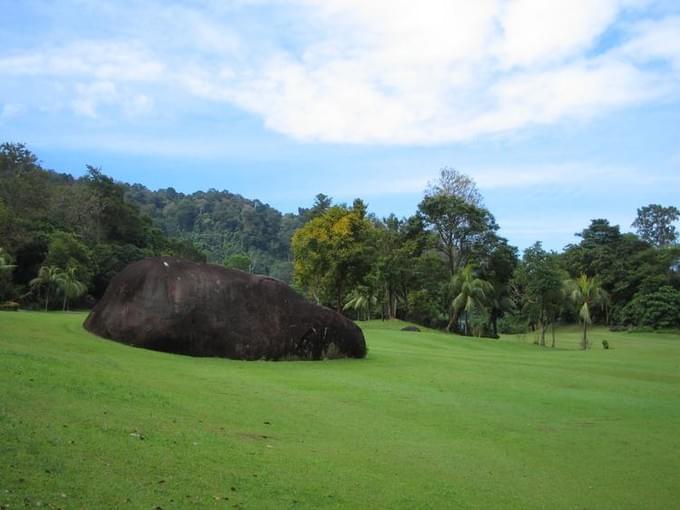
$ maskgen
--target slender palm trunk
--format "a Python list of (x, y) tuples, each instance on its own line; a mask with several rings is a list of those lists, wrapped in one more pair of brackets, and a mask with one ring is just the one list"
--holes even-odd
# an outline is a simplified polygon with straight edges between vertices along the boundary
[(49, 310), (48, 309), (49, 297), (49, 292), (50, 288), (48, 284), (46, 291), (45, 302), (45, 311)]
[(588, 346), (587, 333), (587, 321), (583, 320), (583, 327), (582, 340), (581, 344), (582, 350), (587, 350)]
[(64, 293), (63, 306), (62, 311), (66, 311), (67, 303), (67, 295), (65, 291)]
[(455, 324), (455, 330), (458, 331), (458, 327), (457, 322), (458, 324), (458, 313), (452, 310), (451, 312), (451, 316), (448, 325), (447, 323), (446, 331), (450, 333)]

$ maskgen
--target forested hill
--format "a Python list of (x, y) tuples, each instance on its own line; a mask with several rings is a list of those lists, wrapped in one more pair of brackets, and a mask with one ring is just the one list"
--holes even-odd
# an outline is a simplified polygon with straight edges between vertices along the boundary
[[(49, 279), (64, 278), (66, 268), (75, 268), (71, 278), (83, 284), (91, 296), (100, 297), (112, 277), (130, 262), (150, 255), (173, 255), (195, 260), (223, 263), (290, 281), (292, 270), (289, 253), (291, 233), (304, 222), (308, 210), (300, 209), (300, 214), (283, 214), (266, 204), (224, 191), (211, 190), (187, 195), (168, 189), (151, 191), (139, 184), (132, 185), (115, 181), (98, 168), (89, 166), (86, 176), (78, 178), (43, 168), (37, 156), (22, 144), (3, 143), (0, 147), (0, 261), (11, 262), (11, 282), (7, 271), (0, 273), (0, 300), (15, 299), (33, 289), (33, 295), (41, 289), (48, 298), (58, 283)], [(61, 270), (60, 274), (47, 275), (49, 267)], [(28, 285), (37, 278), (46, 280), (40, 285)]]
[(159, 228), (168, 236), (192, 242), (194, 246), (205, 254), (210, 262), (220, 263), (231, 260), (231, 264), (256, 273), (271, 275), (289, 282), (292, 275), (292, 264), (290, 260), (290, 240), (294, 231), (304, 222), (305, 209), (298, 214), (283, 214), (274, 208), (257, 200), (251, 200), (230, 192), (211, 189), (190, 194), (179, 193), (172, 188), (151, 191), (141, 184), (125, 185), (125, 198), (153, 220), (153, 224)]

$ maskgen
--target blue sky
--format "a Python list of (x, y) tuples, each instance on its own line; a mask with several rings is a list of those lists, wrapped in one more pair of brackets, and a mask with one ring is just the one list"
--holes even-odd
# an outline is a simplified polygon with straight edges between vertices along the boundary
[(522, 249), (538, 239), (551, 249), (560, 249), (593, 218), (606, 217), (627, 231), (638, 207), (651, 203), (680, 206), (680, 2), (669, 0), (550, 0), (409, 1), (313, 0), (62, 1), (0, 0), (0, 140), (26, 142), (47, 167), (80, 175), (86, 163), (98, 165), (115, 178), (156, 188), (172, 186), (186, 192), (210, 188), (225, 189), (264, 201), (286, 212), (309, 204), (319, 191), (344, 202), (362, 196), (377, 215), (412, 215), (427, 184), (446, 165), (473, 176), (508, 240)]

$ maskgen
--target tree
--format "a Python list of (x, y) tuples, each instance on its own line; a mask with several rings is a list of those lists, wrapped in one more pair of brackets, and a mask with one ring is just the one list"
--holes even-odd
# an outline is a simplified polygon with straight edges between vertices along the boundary
[(469, 204), (478, 207), (482, 207), (482, 197), (476, 186), (475, 180), (453, 168), (444, 167), (440, 169), (440, 174), (437, 181), (428, 183), (428, 186), (425, 192), (426, 196), (434, 196), (438, 195), (453, 196), (457, 197)]
[(592, 316), (591, 312), (594, 306), (601, 306), (605, 304), (608, 298), (607, 293), (602, 288), (597, 277), (590, 278), (584, 274), (573, 280), (568, 280), (566, 284), (570, 299), (578, 308), (578, 313), (583, 325), (581, 347), (585, 351), (589, 346), (587, 335), (587, 328), (588, 324), (592, 324)]
[(457, 196), (438, 194), (425, 197), (418, 206), (426, 224), (432, 227), (438, 238), (438, 247), (447, 259), (450, 275), (452, 276), (469, 262), (470, 256), (476, 247), (488, 240), (488, 235), (498, 229), (493, 216), (485, 209), (472, 204)]
[(368, 274), (375, 256), (374, 241), (375, 228), (369, 220), (362, 216), (362, 212), (340, 206), (333, 206), (321, 215), (312, 219), (294, 233), (292, 243), (294, 262), (294, 283), (303, 289), (319, 302), (332, 303), (339, 312), (343, 309), (345, 294), (361, 285)]
[(343, 310), (355, 310), (360, 319), (362, 316), (367, 320), (371, 320), (372, 316), (372, 311), (377, 305), (377, 298), (370, 288), (365, 286), (361, 286), (350, 292), (349, 299), (344, 305)]
[(464, 319), (464, 334), (469, 337), (470, 333), (469, 318), (471, 312), (476, 309), (483, 309), (493, 291), (493, 286), (488, 282), (477, 277), (472, 266), (468, 265), (453, 276), (451, 284), (452, 289), (455, 296), (452, 302), (451, 307), (453, 311), (452, 318), (447, 328), (450, 332), (451, 327), (458, 322), (461, 312), (465, 312)]
[(75, 278), (86, 286), (86, 288), (90, 286), (96, 269), (94, 266), (92, 250), (80, 239), (76, 235), (67, 232), (57, 231), (50, 235), (50, 240), (48, 246), (48, 253), (43, 265), (60, 267), (61, 268), (75, 268)]
[(12, 264), (12, 260), (9, 254), (0, 246), (0, 301), (4, 300), (7, 296), (6, 295), (11, 287), (11, 273), (17, 265)]
[(657, 247), (663, 247), (674, 243), (678, 238), (678, 233), (673, 223), (680, 219), (680, 210), (672, 206), (666, 207), (656, 204), (652, 204), (637, 209), (637, 217), (631, 226), (637, 229), (638, 235), (644, 240)]
[[(517, 279), (523, 290), (522, 301), (523, 299), (522, 313), (532, 322), (538, 324), (539, 330), (539, 344), (545, 347), (545, 334), (547, 325), (552, 324), (554, 333), (554, 323), (561, 307), (563, 296), (563, 284), (564, 276), (559, 267), (556, 254), (546, 252), (538, 241), (532, 246), (526, 249), (523, 256), (522, 264), (517, 272)], [(553, 335), (552, 347), (555, 347), (555, 340)]]
[(619, 225), (611, 225), (607, 219), (594, 219), (587, 228), (576, 236), (582, 237), (580, 243), (567, 246), (561, 258), (564, 267), (573, 279), (582, 274), (592, 277), (597, 275), (602, 288), (609, 294), (610, 300), (605, 311), (607, 322), (619, 314), (621, 309), (629, 302), (638, 291), (642, 281), (650, 276), (650, 271), (642, 275), (640, 257), (656, 259), (661, 255), (660, 251), (651, 248), (649, 244), (631, 233), (621, 234)]
[(15, 265), (11, 264), (11, 258), (8, 253), (3, 249), (5, 248), (0, 247), (0, 271), (10, 271), (16, 267)]
[(45, 303), (44, 310), (48, 310), (50, 292), (54, 284), (58, 282), (62, 270), (55, 266), (42, 266), (39, 271), (37, 277), (30, 281), (30, 287), (39, 290), (44, 287), (45, 289)]
[(498, 320), (503, 317), (506, 313), (514, 310), (515, 306), (510, 294), (510, 282), (517, 266), (517, 249), (507, 243), (506, 239), (494, 235), (489, 236), (481, 252), (476, 253), (475, 257), (479, 260), (479, 276), (490, 283), (494, 289), (489, 298), (489, 323), (488, 327), (490, 334), (494, 337), (498, 337)]
[(62, 310), (66, 312), (68, 304), (68, 300), (77, 298), (83, 295), (87, 291), (87, 286), (78, 280), (76, 276), (77, 270), (75, 266), (69, 266), (66, 270), (56, 275), (55, 280), (57, 285), (63, 293), (63, 305)]

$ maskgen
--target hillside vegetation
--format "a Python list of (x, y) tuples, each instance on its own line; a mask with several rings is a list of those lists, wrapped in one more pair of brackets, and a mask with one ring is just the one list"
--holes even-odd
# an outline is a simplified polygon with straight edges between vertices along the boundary
[[(82, 329), (83, 313), (4, 312), (0, 320), (0, 507), (62, 508), (558, 508), (672, 508), (680, 496), (677, 453), (680, 449), (680, 337), (671, 335), (614, 333), (598, 328), (592, 332), (593, 350), (579, 351), (579, 330), (559, 330), (557, 349), (541, 349), (532, 344), (534, 336), (504, 336), (499, 340), (473, 339), (429, 331), (411, 333), (399, 331), (400, 321), (362, 323), (370, 349), (367, 360), (312, 362), (250, 362), (184, 357), (132, 348), (89, 335)], [(601, 349), (601, 340), (608, 339), (611, 349)]]

